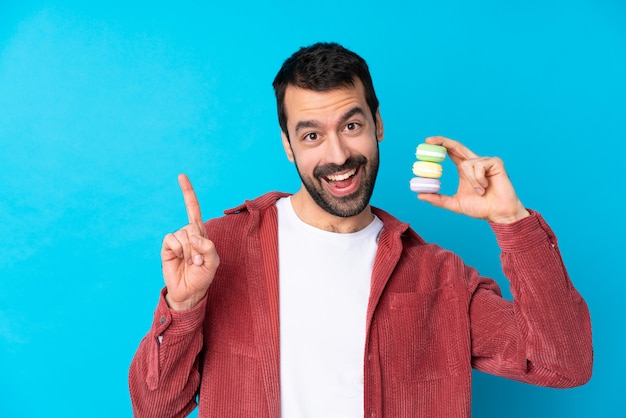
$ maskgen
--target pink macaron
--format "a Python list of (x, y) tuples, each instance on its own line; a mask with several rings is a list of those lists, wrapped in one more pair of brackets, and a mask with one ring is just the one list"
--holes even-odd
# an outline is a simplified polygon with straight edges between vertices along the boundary
[(410, 187), (411, 191), (418, 193), (438, 193), (440, 189), (441, 184), (440, 180), (431, 178), (417, 177), (413, 177), (410, 181)]

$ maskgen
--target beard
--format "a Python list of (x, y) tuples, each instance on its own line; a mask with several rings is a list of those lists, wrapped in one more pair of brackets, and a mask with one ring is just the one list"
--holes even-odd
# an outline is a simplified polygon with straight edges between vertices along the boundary
[[(378, 143), (377, 146), (377, 151), (373, 158), (369, 160), (362, 155), (348, 158), (343, 165), (329, 164), (316, 167), (313, 172), (313, 178), (302, 173), (299, 168), (295, 159), (295, 165), (302, 182), (307, 191), (317, 205), (327, 212), (335, 216), (345, 218), (357, 215), (363, 211), (369, 204), (373, 191), (379, 166)], [(358, 189), (349, 195), (341, 196), (335, 196), (326, 189), (323, 183), (327, 181), (323, 177), (339, 172), (356, 168), (360, 173), (360, 183)]]

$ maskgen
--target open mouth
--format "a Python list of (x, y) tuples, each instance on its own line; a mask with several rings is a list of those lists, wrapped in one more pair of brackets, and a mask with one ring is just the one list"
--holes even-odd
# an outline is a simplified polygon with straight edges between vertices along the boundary
[(329, 175), (324, 177), (329, 184), (334, 187), (345, 187), (357, 173), (358, 169), (354, 168), (346, 172), (338, 174)]
[(338, 173), (327, 175), (322, 177), (326, 184), (329, 192), (338, 197), (350, 195), (358, 189), (360, 181), (360, 175), (361, 171), (359, 167)]

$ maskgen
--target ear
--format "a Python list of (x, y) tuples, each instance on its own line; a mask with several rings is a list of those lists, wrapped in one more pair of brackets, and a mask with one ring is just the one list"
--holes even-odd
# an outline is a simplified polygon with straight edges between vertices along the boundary
[(282, 144), (286, 154), (289, 161), (293, 163), (294, 161), (294, 157), (292, 148), (289, 140), (286, 134), (282, 131), (281, 130)]
[(382, 141), (384, 137), (384, 128), (382, 118), (378, 109), (375, 116), (376, 120), (376, 134), (378, 142), (382, 142)]

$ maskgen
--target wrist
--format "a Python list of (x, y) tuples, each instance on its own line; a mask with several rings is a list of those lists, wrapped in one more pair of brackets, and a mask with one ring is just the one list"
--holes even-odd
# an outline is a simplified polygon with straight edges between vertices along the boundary
[(165, 296), (165, 300), (169, 308), (173, 311), (178, 312), (182, 312), (193, 309), (203, 299), (204, 295), (197, 297), (192, 297), (187, 299), (183, 301), (177, 301), (173, 300), (170, 294), (166, 292)]
[(530, 212), (520, 203), (515, 212), (509, 215), (503, 215), (497, 216), (488, 220), (493, 223), (500, 224), (509, 224), (513, 223), (530, 216)]

